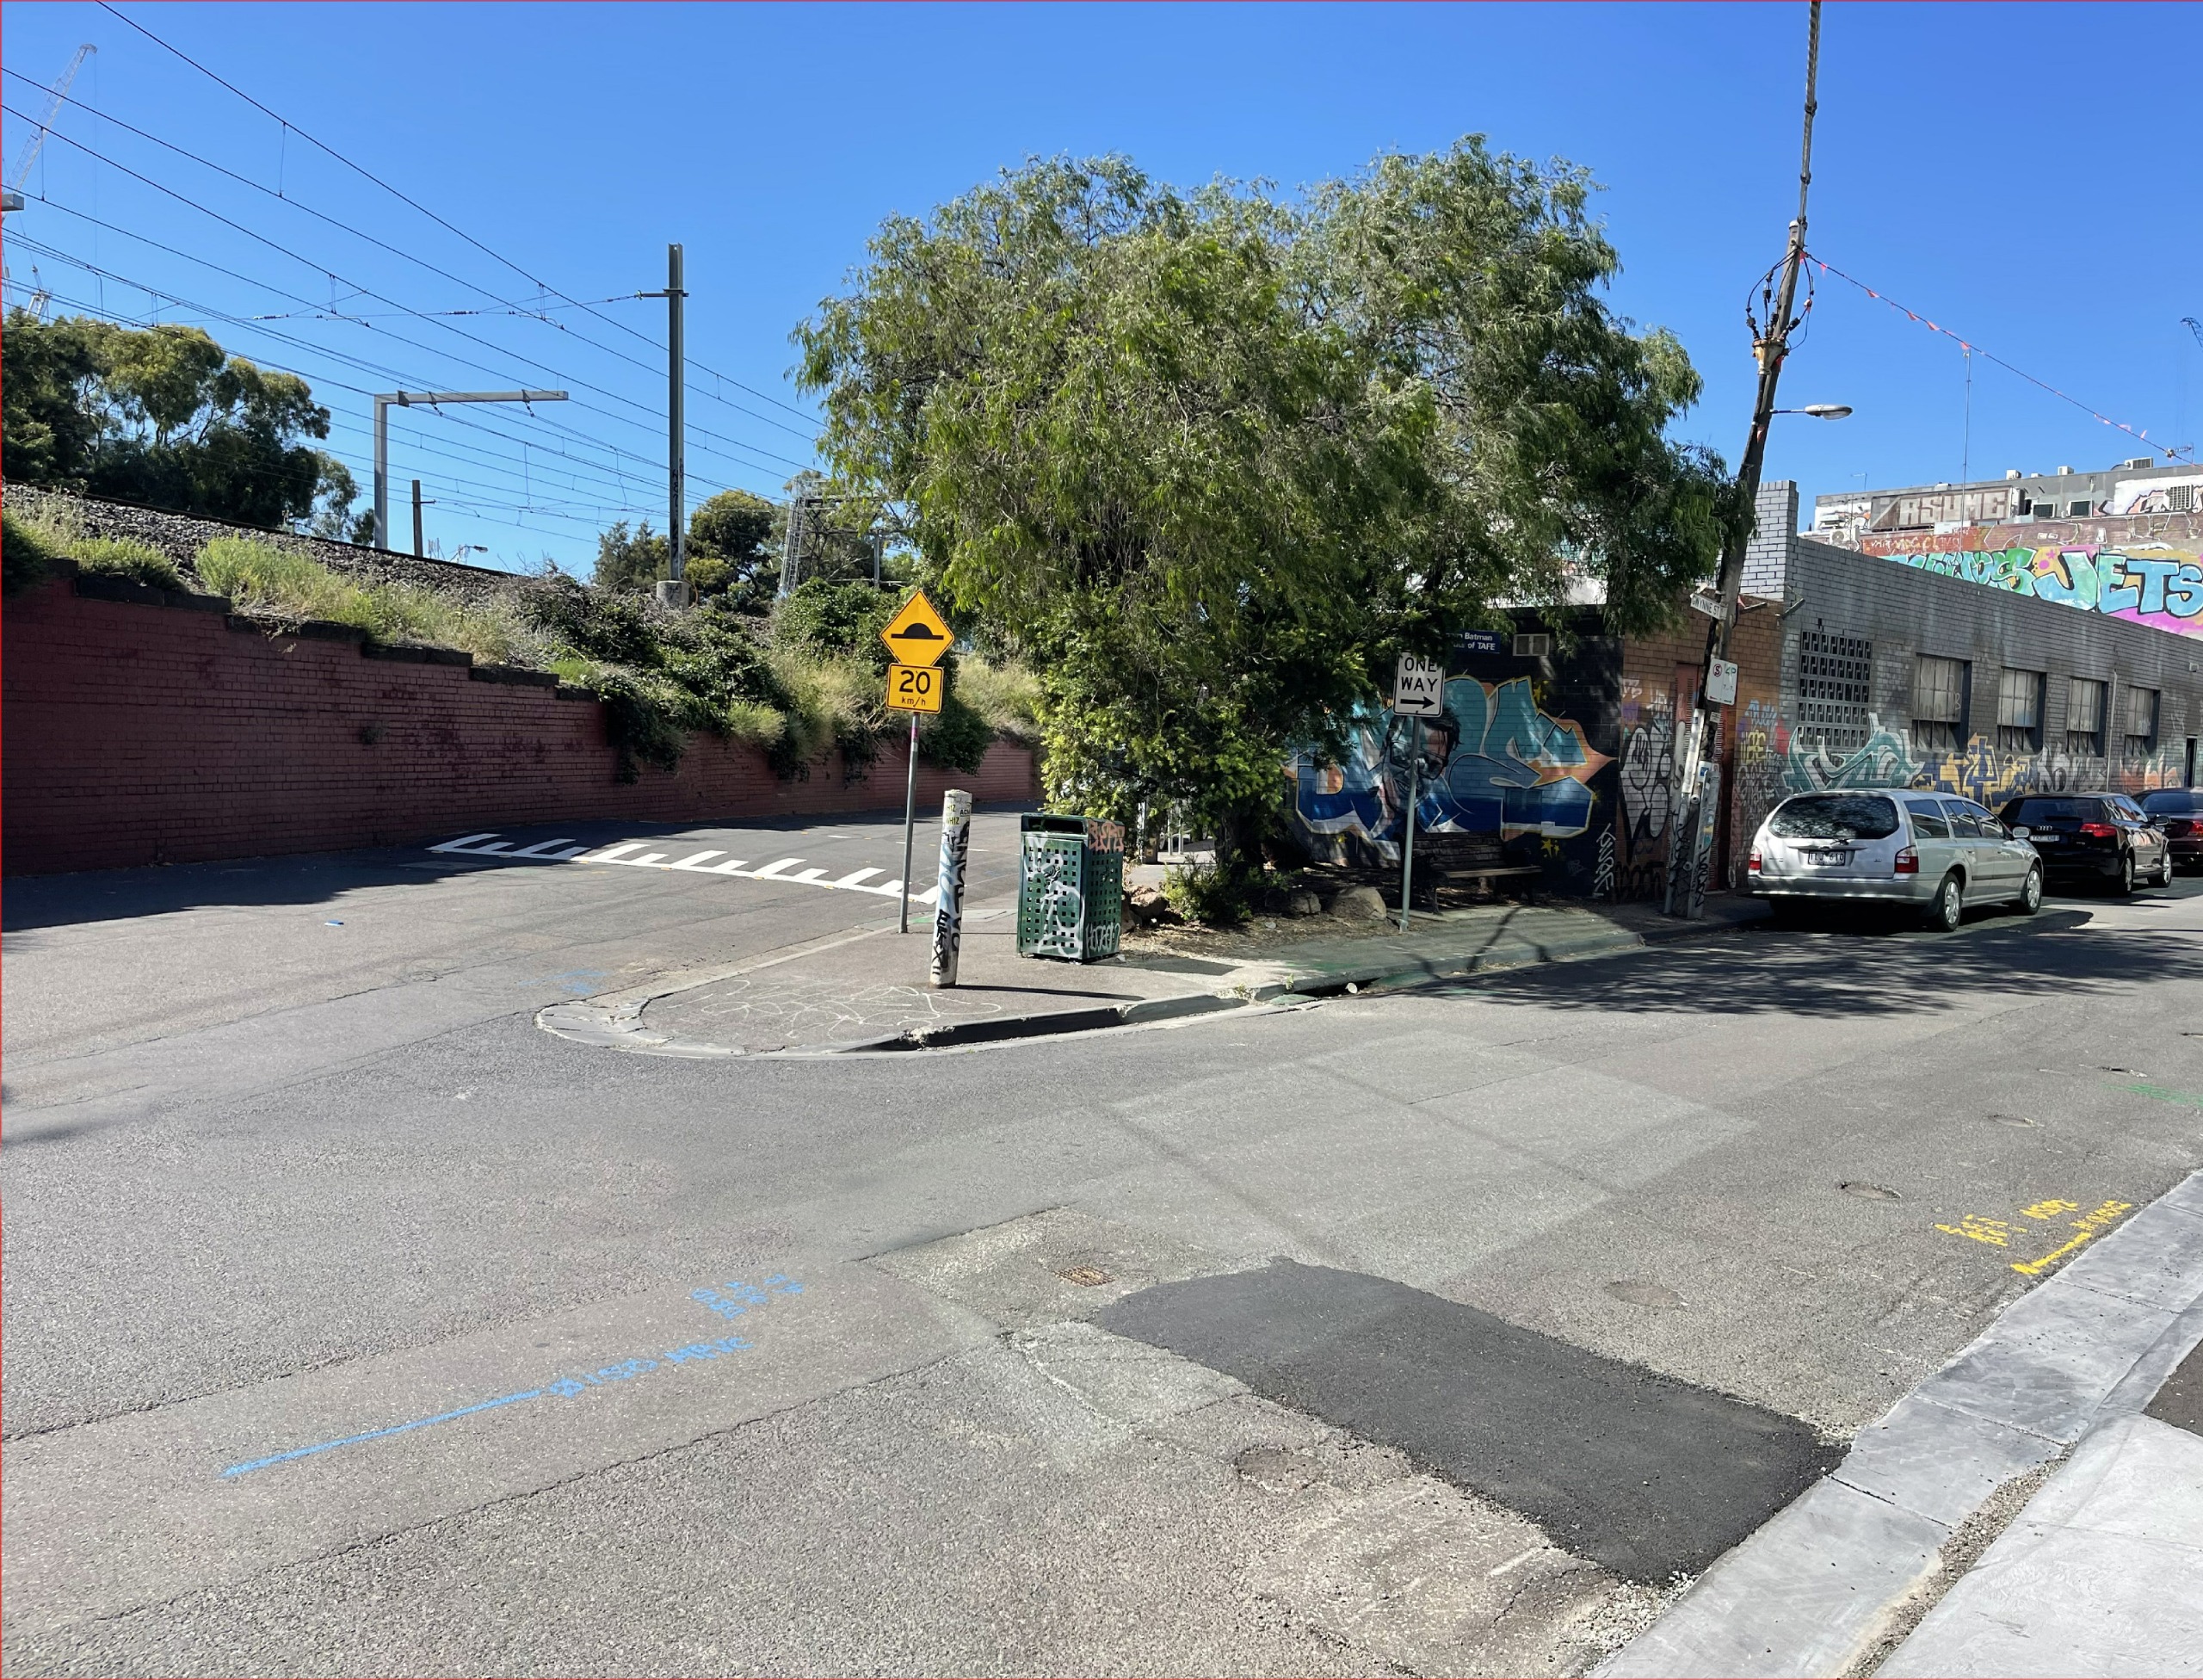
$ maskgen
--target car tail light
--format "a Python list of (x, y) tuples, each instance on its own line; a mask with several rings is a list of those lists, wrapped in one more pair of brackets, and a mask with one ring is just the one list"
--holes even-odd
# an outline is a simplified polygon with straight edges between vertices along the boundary
[(1896, 854), (1893, 873), (1899, 875), (1917, 874), (1920, 869), (1920, 856), (1916, 848), (1908, 845)]
[(2112, 825), (2093, 822), (2083, 822), (2076, 831), (2083, 837), (2097, 839), (2112, 839), (2117, 837), (2117, 830)]
[(2173, 818), (2166, 823), (2166, 831), (2169, 836), (2187, 836), (2194, 830), (2195, 825), (2191, 820), (2184, 818)]
[(1748, 863), (1748, 872), (1754, 874), (1761, 873), (1762, 869), (1762, 858), (1761, 850), (1756, 848), (1749, 853)]

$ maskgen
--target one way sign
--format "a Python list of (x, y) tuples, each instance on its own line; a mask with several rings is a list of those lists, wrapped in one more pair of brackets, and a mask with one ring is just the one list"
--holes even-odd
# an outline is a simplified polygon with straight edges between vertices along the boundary
[(1393, 713), (1401, 717), (1436, 718), (1443, 715), (1445, 675), (1440, 664), (1403, 654), (1398, 664)]

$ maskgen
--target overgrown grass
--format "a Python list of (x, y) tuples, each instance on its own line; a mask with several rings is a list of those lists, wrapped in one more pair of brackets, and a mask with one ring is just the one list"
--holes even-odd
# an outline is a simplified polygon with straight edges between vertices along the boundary
[(1037, 677), (1024, 667), (1006, 662), (997, 664), (971, 654), (959, 658), (955, 694), (985, 721), (993, 732), (1032, 746), (1040, 739), (1040, 688)]
[(10, 597), (31, 588), (47, 578), (66, 553), (65, 542), (43, 520), (19, 516), (11, 510), (0, 510), (0, 592)]
[(194, 568), (203, 584), (235, 601), (244, 610), (296, 621), (312, 619), (354, 625), (378, 642), (454, 647), (492, 664), (535, 663), (552, 650), (538, 646), (514, 608), (502, 602), (479, 606), (428, 588), (398, 583), (359, 584), (305, 555), (255, 539), (224, 537), (207, 543), (195, 557)]

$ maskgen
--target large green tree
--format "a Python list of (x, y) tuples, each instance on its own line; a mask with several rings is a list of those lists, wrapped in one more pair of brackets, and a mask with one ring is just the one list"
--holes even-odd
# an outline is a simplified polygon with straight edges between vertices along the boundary
[(1052, 793), (1122, 815), (1143, 798), (1185, 806), (1241, 857), (1282, 800), (1281, 756), (1293, 743), (1333, 739), (1350, 707), (1379, 692), (1400, 650), (1440, 654), (1503, 602), (1558, 602), (1588, 581), (1601, 589), (1609, 624), (1627, 632), (1664, 621), (1715, 559), (1730, 501), (1718, 461), (1665, 436), (1699, 383), (1678, 343), (1614, 317), (1599, 297), (1618, 260), (1588, 212), (1585, 175), (1493, 154), (1474, 137), (1436, 155), (1382, 157), (1361, 175), (1290, 200), (1224, 182), (1186, 194), (1152, 182), (1125, 160), (1035, 162), (917, 219), (890, 219), (850, 287), (798, 330), (803, 383), (824, 395), (824, 449), (842, 481), (899, 507), (923, 573), (982, 634), (1010, 646), (1040, 674)]
[(269, 528), (312, 524), (332, 532), (342, 529), (356, 487), (346, 467), (308, 441), (326, 438), (330, 418), (304, 380), (226, 354), (203, 330), (172, 324), (136, 330), (78, 316), (43, 322), (25, 310), (9, 312), (0, 340), (0, 428), (7, 479)]

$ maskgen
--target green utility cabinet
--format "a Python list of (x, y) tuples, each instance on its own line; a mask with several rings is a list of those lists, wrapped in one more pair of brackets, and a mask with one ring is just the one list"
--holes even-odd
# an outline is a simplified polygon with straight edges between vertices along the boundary
[(1086, 962), (1117, 955), (1121, 935), (1125, 829), (1122, 824), (1080, 816), (1040, 813), (1021, 818), (1018, 954)]

